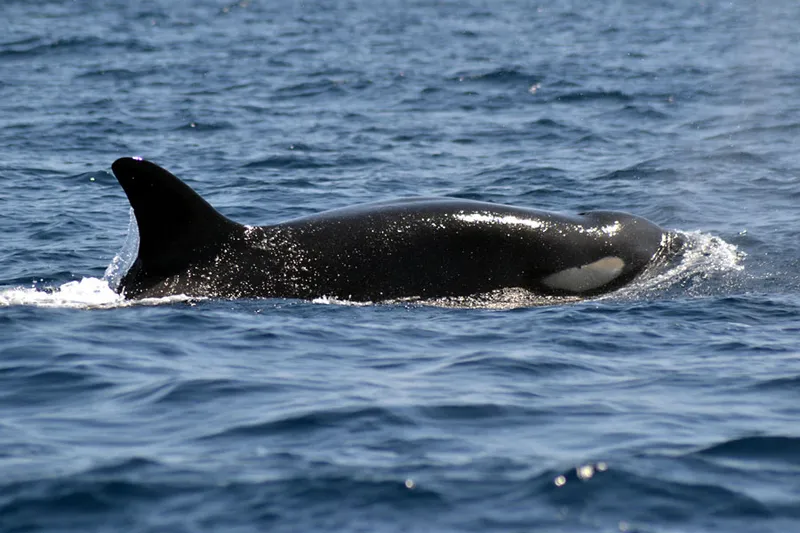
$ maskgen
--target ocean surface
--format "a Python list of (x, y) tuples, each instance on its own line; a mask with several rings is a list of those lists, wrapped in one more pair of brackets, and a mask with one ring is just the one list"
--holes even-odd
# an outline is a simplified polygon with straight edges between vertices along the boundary
[[(364, 1), (8, 1), (0, 3), (0, 532), (716, 532), (800, 532), (800, 4), (794, 0), (738, 1)], [(545, 306), (400, 303), (353, 304), (320, 296), (317, 300), (122, 299), (111, 290), (137, 246), (130, 207), (109, 166), (116, 158), (134, 155), (154, 160), (184, 179), (224, 215), (255, 226), (363, 202), (422, 195), (444, 195), (571, 213), (594, 209), (629, 211), (685, 235), (690, 247), (677, 265), (602, 298)]]

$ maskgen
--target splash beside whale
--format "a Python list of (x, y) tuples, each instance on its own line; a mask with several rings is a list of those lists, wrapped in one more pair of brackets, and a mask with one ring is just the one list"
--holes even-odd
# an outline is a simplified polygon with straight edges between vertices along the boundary
[(326, 296), (345, 300), (374, 302), (401, 299), (427, 299), (476, 295), (503, 289), (520, 288), (537, 295), (589, 297), (612, 291), (629, 283), (646, 269), (656, 257), (678, 253), (680, 238), (643, 218), (621, 212), (595, 211), (572, 215), (452, 198), (409, 198), (332, 210), (270, 226), (252, 227), (236, 223), (223, 216), (182, 181), (156, 164), (136, 158), (120, 158), (111, 167), (131, 203), (138, 227), (140, 243), (137, 257), (116, 290), (128, 298), (158, 297), (181, 294), (194, 297), (243, 298), (272, 297), (310, 299)]

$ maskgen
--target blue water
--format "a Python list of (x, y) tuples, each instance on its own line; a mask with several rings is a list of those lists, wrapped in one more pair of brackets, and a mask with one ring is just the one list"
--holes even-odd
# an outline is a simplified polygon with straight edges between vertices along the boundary
[[(6, 2), (0, 4), (0, 532), (120, 532), (293, 531), (406, 532), (787, 532), (800, 524), (800, 149), (800, 5), (793, 0), (698, 2), (693, 0), (572, 2), (294, 2), (182, 0)], [(107, 287), (135, 245), (127, 200), (109, 170), (114, 158), (143, 155), (180, 175), (225, 215), (247, 224), (264, 224), (356, 203), (414, 195), (446, 195), (568, 212), (596, 209), (626, 210), (685, 234), (693, 245), (681, 263), (604, 298), (562, 305), (492, 307), (406, 304), (355, 305), (333, 300), (120, 300)]]

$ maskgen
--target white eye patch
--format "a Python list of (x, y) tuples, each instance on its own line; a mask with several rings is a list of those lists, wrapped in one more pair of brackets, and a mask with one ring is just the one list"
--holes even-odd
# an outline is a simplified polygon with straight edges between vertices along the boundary
[(542, 283), (550, 288), (578, 293), (596, 289), (608, 283), (617, 277), (622, 271), (625, 265), (624, 261), (618, 257), (608, 256), (588, 264), (563, 270), (542, 278)]

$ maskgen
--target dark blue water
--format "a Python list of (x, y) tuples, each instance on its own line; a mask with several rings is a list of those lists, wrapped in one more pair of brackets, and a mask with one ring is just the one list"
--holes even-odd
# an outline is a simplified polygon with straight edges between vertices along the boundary
[[(0, 532), (322, 531), (786, 532), (800, 523), (800, 149), (800, 4), (792, 0), (701, 2), (691, 0), (536, 3), (522, 2), (239, 2), (189, 1), (5, 1), (0, 6)], [(360, 202), (414, 195), (446, 195), (569, 212), (591, 209), (624, 209), (686, 234), (692, 245), (681, 263), (604, 298), (564, 305), (494, 309), (417, 305), (355, 305), (334, 301), (168, 299), (134, 303), (119, 300), (107, 287), (113, 258), (131, 253), (129, 204), (109, 169), (113, 159), (140, 154), (174, 171), (229, 217), (254, 226)]]

